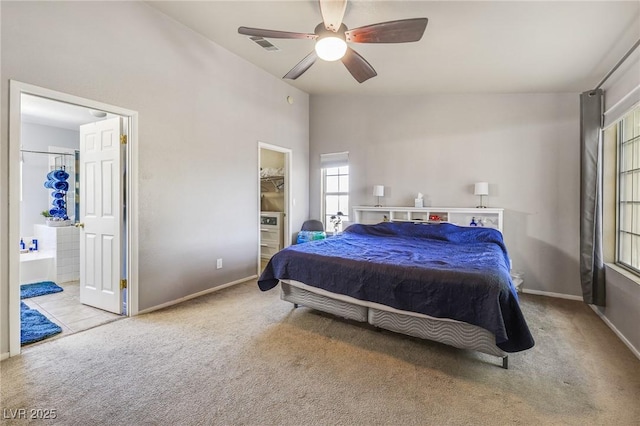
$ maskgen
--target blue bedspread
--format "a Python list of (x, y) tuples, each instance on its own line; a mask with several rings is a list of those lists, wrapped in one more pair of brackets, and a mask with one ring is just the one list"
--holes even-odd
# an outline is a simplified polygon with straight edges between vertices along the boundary
[(259, 289), (265, 291), (275, 287), (281, 279), (289, 279), (362, 300), (378, 303), (402, 310), (420, 313), (439, 318), (450, 318), (479, 326), (492, 332), (496, 337), (496, 345), (506, 352), (515, 352), (532, 348), (534, 342), (519, 306), (518, 297), (509, 275), (509, 258), (500, 231), (488, 228), (459, 227), (451, 224), (430, 225), (407, 223), (382, 223), (375, 225), (353, 224), (340, 235), (327, 239), (288, 247), (274, 255), (258, 280)]

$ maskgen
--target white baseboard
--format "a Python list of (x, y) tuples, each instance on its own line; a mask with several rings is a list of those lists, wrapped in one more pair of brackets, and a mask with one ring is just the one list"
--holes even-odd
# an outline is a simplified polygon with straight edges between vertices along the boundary
[(0, 361), (4, 360), (9, 358), (9, 352), (4, 353), (0, 354)]
[(139, 311), (138, 315), (147, 313), (168, 307), (185, 301), (227, 288), (231, 286), (251, 280), (257, 278), (257, 275), (253, 275), (248, 277), (237, 280), (218, 286), (196, 293), (158, 305)]
[(523, 293), (525, 293), (550, 297), (565, 299), (572, 300), (583, 301), (583, 298), (580, 296), (570, 295), (559, 293), (550, 292), (535, 290), (528, 289), (524, 288)]
[(639, 360), (640, 358), (640, 351), (632, 345), (630, 341), (617, 329), (613, 323), (611, 323), (609, 319), (603, 314), (593, 305), (589, 305), (591, 308), (605, 323), (617, 336), (631, 351)]

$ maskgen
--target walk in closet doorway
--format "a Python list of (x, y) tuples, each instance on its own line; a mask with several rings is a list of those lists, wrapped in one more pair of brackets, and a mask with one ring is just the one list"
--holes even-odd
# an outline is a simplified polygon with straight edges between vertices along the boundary
[(258, 275), (262, 272), (268, 261), (275, 253), (291, 244), (290, 214), (291, 210), (291, 165), (292, 151), (286, 148), (259, 142), (258, 151), (259, 198), (258, 202), (259, 210), (258, 223), (259, 227), (258, 268)]

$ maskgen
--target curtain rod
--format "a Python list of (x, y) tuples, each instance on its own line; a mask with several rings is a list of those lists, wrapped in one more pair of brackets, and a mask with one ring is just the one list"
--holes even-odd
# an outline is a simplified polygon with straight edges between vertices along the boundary
[(39, 154), (61, 155), (64, 155), (75, 156), (75, 153), (65, 153), (55, 152), (41, 151), (29, 150), (25, 150), (21, 149), (20, 152), (34, 153)]
[(631, 48), (605, 76), (600, 82), (593, 90), (594, 92), (598, 90), (607, 80), (619, 67), (633, 52), (640, 44), (640, 38)]

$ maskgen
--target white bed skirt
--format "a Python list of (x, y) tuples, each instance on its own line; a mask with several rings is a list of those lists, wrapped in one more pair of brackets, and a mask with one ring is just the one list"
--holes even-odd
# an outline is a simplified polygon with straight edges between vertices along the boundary
[(463, 349), (473, 350), (502, 358), (502, 368), (508, 368), (508, 355), (495, 345), (495, 336), (487, 330), (468, 323), (450, 319), (437, 318), (417, 313), (399, 310), (376, 303), (363, 301), (347, 296), (333, 293), (293, 280), (281, 280), (281, 299), (298, 305), (302, 305), (348, 319), (364, 322), (388, 330), (416, 337), (435, 341)]

